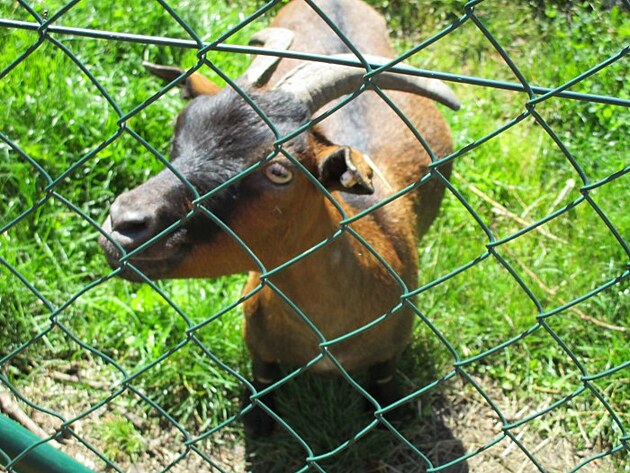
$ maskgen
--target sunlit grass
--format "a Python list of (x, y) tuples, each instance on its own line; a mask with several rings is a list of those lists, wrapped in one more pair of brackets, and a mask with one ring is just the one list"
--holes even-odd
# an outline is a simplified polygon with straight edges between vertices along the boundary
[[(243, 276), (233, 276), (211, 281), (173, 281), (157, 283), (165, 298), (149, 286), (112, 279), (82, 291), (110, 273), (96, 243), (98, 230), (72, 207), (100, 224), (113, 198), (163, 167), (163, 163), (127, 133), (83, 163), (83, 158), (118, 131), (119, 112), (126, 115), (160, 90), (161, 84), (145, 74), (140, 63), (145, 60), (188, 67), (196, 63), (194, 51), (60, 36), (56, 37), (91, 71), (92, 79), (85, 76), (65, 53), (47, 41), (0, 81), (0, 132), (41, 167), (41, 173), (5, 141), (0, 139), (1, 226), (10, 225), (0, 236), (0, 255), (14, 271), (3, 265), (0, 280), (0, 357), (8, 354), (51, 326), (50, 315), (95, 351), (89, 355), (57, 327), (26, 352), (33, 358), (113, 360), (129, 375), (138, 375), (133, 382), (181, 423), (201, 432), (237, 413), (241, 383), (208, 357), (187, 335), (188, 321), (197, 325), (239, 298)], [(551, 222), (497, 248), (497, 252), (532, 293), (528, 294), (495, 256), (420, 295), (416, 304), (462, 359), (479, 355), (535, 326), (538, 314), (564, 305), (620, 275), (627, 267), (627, 253), (594, 209), (586, 201)], [(490, 379), (504, 391), (538, 405), (565, 396), (581, 385), (579, 369), (549, 331), (559, 336), (590, 376), (628, 362), (628, 283), (621, 283), (547, 319), (548, 331), (542, 327), (516, 344), (466, 366), (472, 374)], [(581, 177), (540, 124), (530, 117), (496, 138), (457, 159), (452, 183), (496, 238), (505, 238), (581, 197)], [(578, 5), (568, 12), (553, 6), (535, 8), (528, 3), (484, 2), (476, 13), (534, 86), (556, 87), (619, 51), (628, 37), (628, 20), (619, 8), (594, 10)], [(630, 118), (624, 108), (555, 98), (535, 108), (569, 150), (590, 183), (626, 168)], [(489, 238), (454, 194), (447, 194), (438, 220), (420, 245), (420, 282), (424, 285), (485, 254)], [(514, 82), (518, 81), (478, 29), (470, 23), (407, 61), (418, 67)], [(480, 139), (525, 111), (527, 97), (521, 93), (454, 84), (464, 109), (446, 113), (458, 149)], [(184, 29), (156, 3), (132, 1), (116, 6), (82, 1), (61, 18), (63, 25), (186, 38)], [(431, 1), (432, 14), (409, 21), (417, 2), (371, 2), (385, 8), (391, 24), (402, 29), (395, 35), (398, 51), (404, 52), (463, 14), (460, 2)], [(412, 347), (407, 351), (401, 372), (409, 389), (418, 389), (454, 368), (451, 354), (423, 323), (418, 324)], [(247, 377), (248, 357), (241, 338), (239, 309), (229, 312), (194, 333), (198, 340), (226, 365)], [(204, 40), (210, 40), (241, 22), (256, 6), (249, 4), (179, 2), (172, 5)], [(166, 157), (174, 117), (182, 105), (175, 90), (130, 117), (126, 124)], [(628, 236), (630, 217), (623, 207), (627, 174), (589, 194), (623, 238)], [(619, 441), (615, 423), (600, 424), (601, 403), (592, 395), (566, 421), (570, 431), (598, 429), (607, 448)], [(628, 98), (627, 71), (622, 64), (608, 68), (572, 89), (577, 91)], [(605, 398), (627, 426), (628, 370), (620, 370), (598, 381)], [(0, 71), (37, 40), (37, 34), (5, 29), (0, 30)], [(248, 56), (211, 53), (208, 57), (230, 77), (238, 77), (248, 64)], [(288, 417), (312, 438), (308, 417), (294, 414), (289, 392), (285, 401)], [(125, 451), (132, 456), (137, 453), (136, 434), (124, 423), (113, 427), (122, 437), (129, 430)], [(0, 17), (31, 21), (23, 9), (6, 2), (0, 8)], [(314, 381), (310, 392), (334, 411), (336, 400), (317, 393), (328, 381)], [(335, 448), (338, 437), (312, 439), (322, 450)], [(243, 45), (256, 27), (248, 27), (228, 40)], [(154, 368), (149, 365), (176, 346), (183, 347)], [(18, 388), (34, 379), (13, 373), (11, 378)], [(54, 187), (55, 196), (47, 186), (69, 169), (73, 170)], [(50, 16), (65, 2), (46, 2)], [(100, 94), (95, 81), (109, 94), (109, 102)], [(346, 454), (349, 465), (360, 460)], [(368, 437), (361, 444), (374, 448)]]

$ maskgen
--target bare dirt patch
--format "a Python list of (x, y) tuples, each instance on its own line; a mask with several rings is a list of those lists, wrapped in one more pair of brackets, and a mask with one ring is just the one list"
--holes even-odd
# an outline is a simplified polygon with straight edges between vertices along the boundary
[[(139, 408), (139, 397), (128, 391), (113, 397), (117, 390), (106, 370), (97, 369), (89, 363), (72, 363), (58, 362), (28, 374), (28, 382), (17, 383), (20, 395), (30, 403), (24, 402), (5, 388), (0, 388), (1, 408), (5, 414), (35, 430), (40, 437), (56, 436), (55, 446), (93, 470), (99, 472), (112, 471), (87, 444), (106, 456), (123, 472), (149, 473), (167, 470), (177, 473), (192, 472), (236, 472), (296, 471), (293, 464), (271, 465), (265, 458), (265, 448), (258, 448), (254, 459), (239, 428), (225, 429), (201, 442), (191, 444), (185, 434), (160, 416)], [(466, 453), (480, 452), (443, 470), (449, 473), (479, 472), (484, 473), (523, 473), (539, 471), (526, 452), (548, 473), (567, 472), (606, 447), (590, 440), (586, 432), (581, 440), (563, 427), (562, 415), (541, 420), (542, 416), (510, 430), (513, 439), (503, 433), (501, 421), (495, 410), (470, 386), (461, 385), (456, 389), (448, 389), (429, 410), (416, 401), (414, 408), (420, 412), (431, 411), (400, 430), (404, 437), (436, 465), (443, 465), (456, 460)], [(361, 470), (381, 473), (422, 472), (426, 469), (416, 453), (402, 441), (394, 440), (381, 458), (370, 460)], [(509, 397), (487, 380), (481, 380), (485, 391), (509, 422), (515, 422), (547, 407), (514, 396)], [(585, 473), (614, 472), (615, 468), (610, 458), (606, 457), (583, 466), (579, 471)], [(68, 420), (79, 418), (71, 424), (71, 432), (64, 436), (57, 435), (63, 419)], [(304, 465), (304, 459), (297, 458), (295, 465)], [(330, 472), (338, 471), (329, 460)]]

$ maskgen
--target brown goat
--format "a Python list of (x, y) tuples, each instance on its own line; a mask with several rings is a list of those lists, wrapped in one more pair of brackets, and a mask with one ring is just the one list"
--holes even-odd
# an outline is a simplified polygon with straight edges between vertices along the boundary
[[(347, 371), (370, 369), (370, 392), (382, 406), (396, 400), (394, 375), (396, 360), (409, 341), (414, 315), (400, 300), (405, 288), (370, 249), (374, 250), (410, 289), (417, 287), (417, 241), (435, 219), (444, 187), (438, 176), (340, 230), (341, 215), (352, 216), (424, 177), (431, 160), (421, 144), (386, 102), (371, 90), (365, 92), (309, 130), (284, 143), (280, 151), (275, 144), (277, 137), (259, 116), (230, 86), (222, 90), (196, 72), (181, 82), (185, 96), (193, 99), (177, 118), (171, 153), (171, 164), (188, 182), (184, 183), (169, 168), (114, 201), (100, 241), (112, 268), (121, 267), (120, 256), (134, 250), (178, 221), (172, 230), (128, 259), (120, 275), (132, 280), (142, 280), (134, 268), (151, 278), (210, 278), (238, 272), (251, 272), (244, 290), (244, 336), (253, 360), (254, 387), (260, 391), (279, 378), (278, 363), (296, 367), (312, 363), (311, 370), (322, 373), (338, 372), (337, 362)], [(259, 55), (239, 83), (270, 119), (281, 137), (287, 135), (363, 84), (364, 69), (285, 59), (281, 60)], [(439, 158), (451, 152), (452, 143), (449, 129), (431, 98), (457, 109), (457, 100), (447, 86), (436, 80), (386, 73), (371, 78), (402, 110)], [(346, 45), (305, 1), (295, 0), (281, 9), (269, 28), (253, 38), (272, 49), (284, 48), (331, 56), (350, 53)], [(362, 53), (372, 61), (384, 63), (394, 55), (383, 18), (360, 0), (320, 0), (316, 3)], [(256, 434), (269, 431), (274, 422), (259, 408), (253, 408), (246, 417), (246, 423)], [(171, 81), (182, 78), (183, 70), (147, 64), (150, 71)], [(328, 243), (262, 280), (261, 271), (269, 271), (329, 239)], [(362, 327), (387, 313), (380, 323), (336, 344), (321, 345)], [(197, 203), (191, 187), (204, 196), (246, 169), (246, 175)], [(220, 224), (228, 226), (259, 260), (258, 264)], [(316, 328), (312, 328), (286, 300), (297, 306)], [(323, 195), (315, 180), (331, 192), (335, 202)], [(447, 177), (451, 169), (446, 163), (439, 170)], [(351, 233), (359, 234), (372, 248), (367, 247)], [(261, 400), (273, 409), (270, 394)]]

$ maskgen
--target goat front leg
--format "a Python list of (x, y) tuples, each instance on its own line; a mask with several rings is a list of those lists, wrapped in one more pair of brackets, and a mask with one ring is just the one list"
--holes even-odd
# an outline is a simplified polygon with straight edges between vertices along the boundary
[[(252, 367), (253, 379), (252, 384), (258, 392), (270, 386), (280, 379), (281, 375), (279, 366), (276, 362), (270, 363), (262, 360), (256, 356), (253, 356)], [(273, 430), (275, 423), (273, 418), (267, 414), (263, 408), (255, 405), (251, 410), (246, 413), (243, 417), (244, 426), (247, 433), (252, 436), (260, 436), (269, 435)], [(272, 410), (275, 410), (274, 394), (271, 392), (258, 399)], [(249, 402), (251, 392), (246, 388), (242, 398), (242, 403), (244, 408)]]

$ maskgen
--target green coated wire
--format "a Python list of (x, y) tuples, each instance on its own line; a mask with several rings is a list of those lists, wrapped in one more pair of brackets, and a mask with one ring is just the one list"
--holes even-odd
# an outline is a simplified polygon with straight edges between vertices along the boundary
[[(30, 401), (6, 376), (0, 373), (0, 384), (31, 408), (61, 420), (59, 429), (11, 459), (0, 447), (0, 460), (10, 471), (35, 448), (68, 433), (99, 458), (108, 468), (122, 473), (122, 469), (73, 429), (73, 425), (125, 394), (133, 394), (182, 435), (185, 449), (160, 471), (169, 471), (190, 455), (196, 455), (217, 471), (228, 471), (202, 449), (201, 443), (239, 420), (245, 414), (258, 406), (276, 421), (304, 450), (304, 466), (297, 471), (328, 471), (321, 465), (347, 450), (379, 426), (384, 426), (399, 442), (411, 450), (428, 472), (442, 471), (467, 461), (507, 439), (517, 446), (539, 472), (545, 468), (514, 431), (582, 396), (596, 397), (619, 430), (617, 446), (590, 456), (572, 469), (572, 473), (601, 458), (630, 451), (628, 429), (594, 382), (630, 367), (630, 360), (597, 373), (590, 373), (548, 321), (561, 316), (572, 307), (628, 280), (629, 269), (556, 307), (546, 307), (502, 252), (503, 246), (577, 208), (590, 207), (626, 254), (630, 257), (630, 248), (621, 231), (603, 210), (590, 192), (630, 173), (630, 165), (594, 182), (536, 106), (552, 98), (630, 107), (629, 99), (573, 92), (567, 89), (625, 59), (630, 49), (627, 45), (605, 60), (557, 87), (549, 88), (531, 84), (474, 9), (485, 0), (470, 1), (461, 6), (461, 16), (439, 32), (385, 64), (369, 64), (341, 29), (311, 0), (305, 1), (355, 55), (356, 61), (293, 51), (266, 50), (257, 47), (225, 44), (226, 40), (283, 2), (279, 0), (270, 1), (208, 43), (164, 0), (157, 0), (163, 10), (179, 24), (190, 40), (80, 28), (55, 24), (81, 0), (68, 1), (51, 18), (44, 18), (24, 0), (17, 2), (34, 20), (30, 22), (0, 18), (0, 28), (37, 32), (37, 38), (0, 72), (1, 81), (44, 44), (51, 44), (70, 59), (117, 115), (117, 129), (55, 177), (0, 130), (0, 139), (46, 183), (41, 195), (29, 208), (7, 222), (0, 222), (0, 235), (19, 224), (52, 199), (85, 220), (104, 237), (109, 238), (96, 221), (57, 190), (65, 179), (83, 169), (84, 165), (123, 136), (130, 136), (167, 168), (193, 193), (192, 211), (131, 252), (109, 239), (121, 254), (122, 267), (83, 286), (57, 305), (46, 298), (16, 267), (0, 255), (0, 263), (17, 283), (22, 285), (47, 309), (48, 325), (0, 359), (1, 369), (55, 329), (120, 375), (106, 396), (71, 419)], [(274, 150), (260, 161), (203, 195), (150, 143), (127, 124), (129, 120), (205, 65), (218, 75), (256, 112), (274, 135)], [(426, 176), (356, 214), (348, 215), (339, 203), (284, 145), (368, 91), (374, 92), (387, 104), (416, 138), (420, 149), (426, 150), (431, 160)], [(441, 167), (462, 157), (530, 117), (548, 134), (581, 181), (580, 197), (509, 235), (499, 237), (466, 198), (442, 173)], [(287, 158), (340, 213), (339, 230), (277, 267), (267, 268), (239, 235), (203, 205), (213, 196), (259, 169), (279, 154)], [(439, 180), (466, 211), (487, 239), (483, 253), (419, 287), (410, 288), (379, 253), (350, 225), (422, 186), (432, 180)], [(260, 274), (261, 282), (248, 293), (198, 322), (194, 322), (161, 287), (132, 264), (133, 256), (161, 240), (199, 214), (215, 223), (248, 254)], [(272, 277), (344, 236), (355, 240), (382, 265), (400, 287), (400, 300), (388, 310), (359, 328), (333, 339), (327, 339), (317, 325), (273, 282)], [(127, 269), (137, 274), (187, 325), (177, 342), (155, 358), (129, 372), (113, 357), (79, 337), (62, 321), (65, 312), (81, 298), (90, 298), (89, 292)], [(494, 130), (439, 159), (407, 117), (371, 79), (386, 71), (523, 93), (521, 111)], [(283, 300), (319, 341), (320, 353), (265, 389), (256, 390), (249, 379), (203, 344), (197, 333), (267, 287)], [(330, 63), (363, 68), (365, 72), (362, 85), (325, 112), (284, 136), (243, 87), (205, 57), (209, 51), (234, 54), (257, 54)], [(463, 358), (450, 339), (454, 334), (443, 333), (415, 301), (415, 297), (445, 283), (489, 259), (498, 263), (532, 304), (532, 324), (520, 333), (480, 352)], [(451, 366), (446, 373), (389, 405), (380, 405), (331, 353), (331, 348), (395, 316), (400, 310), (410, 310), (451, 355)], [(384, 416), (388, 413), (454, 379), (466, 381), (485, 401), (501, 423), (501, 433), (481, 446), (438, 466)], [(499, 405), (467, 370), (479, 361), (508, 349), (540, 331), (559, 346), (579, 372), (579, 388), (517, 421), (509, 421)], [(356, 433), (325, 452), (315, 454), (314, 448), (280, 415), (264, 403), (263, 397), (293, 380), (325, 358), (335, 366), (341, 377), (372, 405), (374, 418)], [(210, 362), (250, 390), (250, 403), (215, 426), (194, 436), (165, 409), (135, 385), (139, 378), (187, 346), (197, 347)], [(125, 114), (103, 85), (60, 38), (69, 36), (192, 49), (197, 53), (198, 63)], [(473, 26), (484, 36), (516, 78), (516, 83), (408, 67), (401, 63), (465, 25)]]

